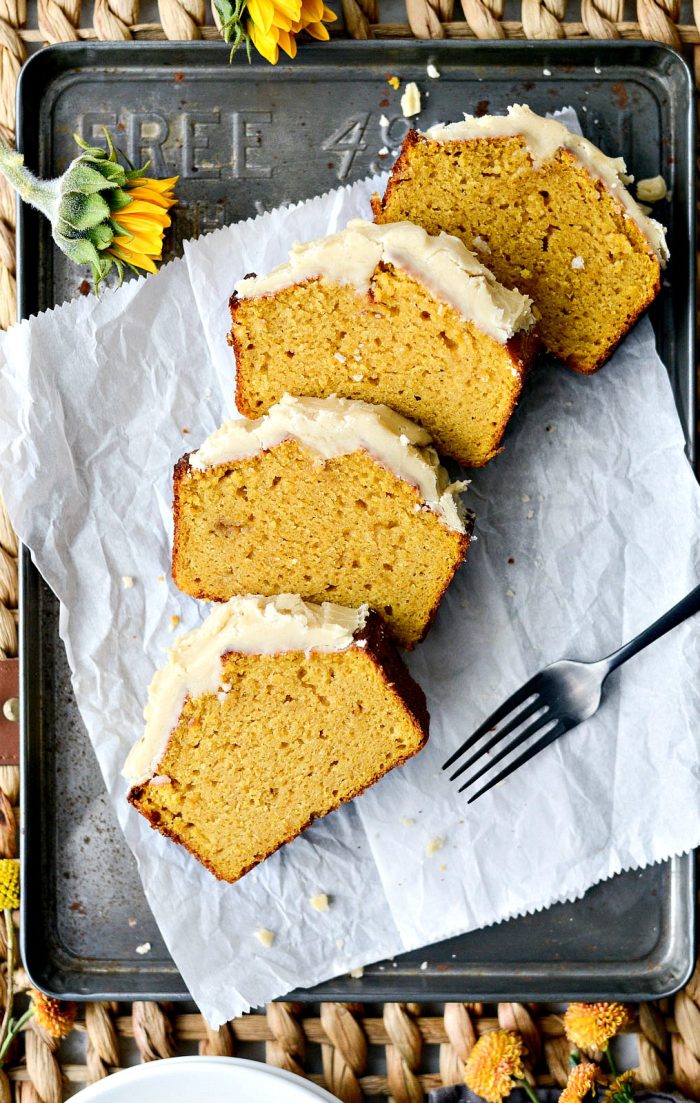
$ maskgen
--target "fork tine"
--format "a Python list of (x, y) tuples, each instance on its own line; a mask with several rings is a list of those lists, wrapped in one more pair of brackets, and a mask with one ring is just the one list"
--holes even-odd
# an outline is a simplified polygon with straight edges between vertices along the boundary
[(486, 792), (552, 743), (570, 728), (560, 720), (554, 728), (548, 731), (533, 745), (526, 750), (511, 763), (502, 770), (496, 777), (489, 781), (470, 797), (467, 803), (472, 803)]
[(471, 765), (536, 712), (544, 707), (542, 700), (539, 696), (529, 706), (517, 714), (505, 727), (500, 729), (482, 746), (472, 753), (448, 779), (452, 782), (459, 776)]
[(545, 725), (552, 722), (556, 718), (545, 713), (533, 722), (524, 732), (520, 733), (506, 746), (500, 750), (466, 782), (460, 787), (459, 792), (463, 791), (471, 785), (500, 761), (534, 735)]
[(482, 736), (502, 720), (515, 708), (521, 704), (536, 691), (540, 676), (539, 672), (510, 697), (489, 717), (479, 727), (448, 759), (442, 766), (443, 770), (447, 769)]

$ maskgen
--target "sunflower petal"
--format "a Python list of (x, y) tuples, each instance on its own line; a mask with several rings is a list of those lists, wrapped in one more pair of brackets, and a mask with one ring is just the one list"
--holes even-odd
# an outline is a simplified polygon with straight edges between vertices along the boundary
[(248, 14), (253, 25), (261, 32), (268, 33), (273, 24), (275, 11), (275, 7), (272, 0), (248, 0), (247, 9)]
[(176, 203), (176, 197), (158, 193), (146, 188), (135, 188), (129, 190), (127, 194), (134, 200), (144, 200), (156, 207), (166, 210)]
[(279, 36), (279, 47), (292, 59), (296, 58), (297, 50), (297, 45), (295, 35), (282, 31)]
[(275, 33), (262, 33), (251, 20), (248, 24), (248, 32), (255, 48), (270, 64), (277, 64), (279, 57), (279, 49)]
[(157, 270), (156, 266), (151, 258), (141, 255), (135, 255), (127, 254), (118, 246), (113, 246), (108, 252), (133, 267), (142, 269), (155, 274)]
[(305, 23), (314, 23), (319, 22), (322, 18), (324, 4), (322, 0), (303, 0), (302, 7), (302, 18)]
[(317, 40), (325, 41), (330, 38), (329, 32), (323, 23), (318, 22), (309, 24), (304, 28), (307, 33)]
[(142, 177), (139, 182), (139, 187), (147, 187), (158, 192), (164, 192), (171, 191), (179, 180), (179, 176), (175, 176), (171, 178), (158, 179)]
[(132, 210), (131, 206), (126, 208), (119, 213), (119, 220), (122, 225), (129, 229), (134, 228), (138, 229), (150, 224), (165, 229), (170, 225), (171, 221), (170, 215), (159, 208), (152, 208), (148, 210)]

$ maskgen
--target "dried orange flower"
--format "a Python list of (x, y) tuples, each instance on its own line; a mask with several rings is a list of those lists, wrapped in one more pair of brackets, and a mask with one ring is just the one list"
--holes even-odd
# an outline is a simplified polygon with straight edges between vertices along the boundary
[(502, 1103), (503, 1099), (509, 1095), (516, 1083), (524, 1079), (525, 1073), (522, 1060), (525, 1050), (521, 1037), (513, 1032), (499, 1029), (484, 1034), (477, 1040), (465, 1065), (464, 1077), (466, 1085), (489, 1103)]
[(77, 1004), (69, 1002), (63, 1002), (48, 996), (36, 989), (31, 989), (30, 993), (35, 1020), (53, 1039), (61, 1039), (67, 1036), (73, 1028), (77, 1013)]
[(581, 1050), (600, 1049), (607, 1048), (608, 1043), (631, 1019), (628, 1009), (624, 1004), (615, 1002), (590, 1004), (575, 1002), (570, 1004), (564, 1016), (564, 1027), (567, 1038)]
[(632, 1070), (627, 1070), (615, 1078), (609, 1086), (603, 1098), (603, 1103), (631, 1103), (634, 1098), (633, 1090), (636, 1082), (635, 1072)]
[(0, 909), (15, 909), (19, 907), (19, 860), (7, 858), (0, 860)]
[(600, 1068), (595, 1064), (584, 1061), (574, 1067), (570, 1070), (566, 1085), (559, 1098), (559, 1103), (581, 1103), (588, 1094), (592, 1092), (596, 1083), (604, 1082), (604, 1077)]

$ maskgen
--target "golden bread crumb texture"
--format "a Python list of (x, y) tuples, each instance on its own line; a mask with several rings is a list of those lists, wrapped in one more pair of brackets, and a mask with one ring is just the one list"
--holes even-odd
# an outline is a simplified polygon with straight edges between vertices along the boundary
[(530, 296), (540, 314), (539, 328), (545, 346), (557, 357), (586, 374), (598, 369), (660, 288), (660, 262), (640, 228), (600, 180), (590, 174), (573, 153), (563, 147), (536, 165), (523, 138), (519, 135), (438, 141), (410, 132), (381, 202), (375, 203), (376, 222), (383, 223), (412, 219), (432, 234), (444, 231), (460, 238), (467, 247), (478, 250), (499, 281)]
[(173, 576), (179, 588), (193, 596), (220, 602), (242, 594), (297, 593), (312, 602), (330, 601), (352, 608), (366, 603), (385, 619), (398, 641), (409, 648), (425, 635), (443, 593), (467, 551), (469, 535), (449, 527), (435, 511), (424, 506), (416, 488), (361, 451), (324, 459), (296, 440), (285, 440), (269, 450), (199, 471), (182, 460), (175, 473), (175, 526)]
[(222, 658), (221, 679), (226, 690), (187, 698), (158, 766), (158, 778), (133, 788), (130, 799), (155, 828), (185, 846), (220, 879), (234, 881), (304, 829), (311, 821), (338, 807), (419, 750), (428, 734), (425, 726), (407, 706), (370, 647), (352, 646), (335, 653), (228, 654)]
[(368, 293), (322, 278), (313, 278), (261, 297), (232, 300), (232, 337), (236, 358), (238, 410), (253, 419), (263, 414), (285, 394), (318, 397), (338, 396), (385, 404), (428, 429), (439, 451), (469, 466), (481, 466), (497, 453), (504, 428), (521, 392), (524, 373), (536, 350), (536, 339), (526, 330), (504, 345), (480, 330), (452, 307), (434, 297), (426, 287), (404, 271), (384, 263), (375, 271)]

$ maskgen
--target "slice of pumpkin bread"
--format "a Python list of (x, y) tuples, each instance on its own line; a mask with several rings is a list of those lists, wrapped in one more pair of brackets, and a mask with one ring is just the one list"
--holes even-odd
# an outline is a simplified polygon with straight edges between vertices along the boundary
[(476, 248), (499, 281), (530, 296), (540, 316), (539, 329), (546, 349), (575, 369), (588, 374), (598, 369), (660, 290), (660, 268), (668, 256), (663, 227), (644, 215), (624, 185), (628, 182), (624, 160), (607, 157), (589, 141), (572, 133), (558, 121), (540, 117), (524, 106), (512, 106), (506, 116), (465, 117), (464, 121), (419, 132), (409, 131), (382, 198), (373, 200), (376, 223), (385, 224), (411, 219), (433, 235), (441, 231), (458, 236), (467, 248)]
[(236, 356), (236, 404), (247, 417), (259, 417), (285, 394), (320, 397), (334, 395), (385, 404), (428, 429), (439, 451), (469, 466), (481, 466), (498, 452), (503, 432), (520, 394), (525, 374), (538, 346), (529, 300), (518, 292), (501, 287), (483, 264), (456, 239), (443, 235), (432, 237), (410, 222), (382, 227), (357, 219), (339, 234), (294, 247), (288, 262), (262, 277), (248, 277), (236, 284), (231, 303), (231, 340)]
[(233, 419), (216, 431), (198, 451), (182, 458), (175, 468), (173, 578), (180, 589), (197, 598), (220, 601), (248, 593), (271, 595), (294, 592), (311, 601), (331, 600), (353, 607), (366, 603), (383, 616), (402, 645), (410, 648), (425, 635), (446, 589), (467, 551), (473, 520), (461, 511), (458, 494), (465, 484), (450, 484), (425, 430), (383, 406), (343, 399), (300, 399), (286, 396), (259, 420)]
[(128, 799), (154, 828), (183, 846), (220, 879), (233, 882), (321, 817), (355, 796), (416, 753), (427, 741), (428, 719), (424, 694), (405, 669), (379, 617), (364, 607), (356, 611), (329, 604), (307, 605), (295, 594), (273, 597), (245, 596), (218, 607), (200, 627), (181, 636), (149, 688), (145, 733), (128, 756), (123, 773), (132, 782)]

